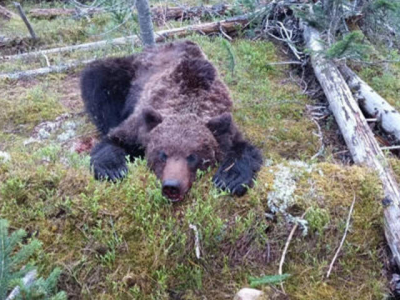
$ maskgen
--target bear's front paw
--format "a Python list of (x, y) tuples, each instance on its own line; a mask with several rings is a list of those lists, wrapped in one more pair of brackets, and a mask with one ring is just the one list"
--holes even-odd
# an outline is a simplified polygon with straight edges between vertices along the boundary
[(123, 149), (114, 145), (106, 143), (101, 143), (96, 147), (95, 147), (91, 155), (91, 165), (93, 169), (95, 179), (100, 180), (108, 180), (115, 181), (122, 178), (126, 176), (127, 172), (127, 166), (125, 157), (126, 153)]
[(95, 179), (98, 180), (107, 180), (116, 181), (126, 176), (128, 170), (126, 164), (122, 166), (118, 167), (110, 168), (106, 166), (100, 164), (92, 163), (94, 174)]
[(239, 196), (243, 196), (247, 191), (247, 187), (250, 187), (253, 183), (253, 179), (254, 175), (250, 167), (238, 161), (235, 162), (222, 164), (214, 176), (213, 181), (216, 187), (226, 190), (230, 191), (234, 195)]

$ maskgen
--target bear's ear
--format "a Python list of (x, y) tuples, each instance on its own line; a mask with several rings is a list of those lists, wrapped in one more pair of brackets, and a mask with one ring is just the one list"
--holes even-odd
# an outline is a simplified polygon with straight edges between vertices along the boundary
[(191, 92), (195, 91), (199, 89), (203, 89), (208, 90), (215, 79), (216, 75), (216, 71), (210, 62), (205, 59), (199, 58), (201, 59), (195, 58), (197, 59), (184, 58), (178, 65), (174, 71), (173, 76), (176, 82), (178, 82), (181, 86), (181, 91), (186, 92)]
[(143, 120), (146, 126), (146, 128), (149, 132), (163, 121), (161, 114), (155, 110), (151, 107), (147, 107), (143, 109)]
[(213, 134), (216, 137), (229, 133), (231, 130), (232, 118), (231, 114), (226, 112), (220, 115), (209, 120), (207, 124), (206, 125), (207, 127)]
[(145, 107), (142, 112), (139, 118), (132, 116), (127, 119), (121, 124), (115, 128), (111, 129), (107, 136), (109, 139), (118, 144), (125, 145), (134, 145), (138, 143), (138, 139), (143, 133), (151, 131), (155, 127), (162, 122), (162, 116), (156, 111), (151, 107)]

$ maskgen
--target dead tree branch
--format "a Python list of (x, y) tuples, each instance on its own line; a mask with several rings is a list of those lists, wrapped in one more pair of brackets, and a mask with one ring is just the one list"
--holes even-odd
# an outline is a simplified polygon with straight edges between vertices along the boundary
[(308, 48), (312, 51), (311, 58), (311, 62), (316, 76), (326, 96), (333, 114), (336, 120), (348, 148), (355, 163), (365, 165), (375, 171), (376, 171), (382, 183), (384, 195), (382, 202), (384, 205), (384, 226), (386, 239), (398, 266), (400, 266), (400, 221), (400, 190), (389, 164), (374, 136), (356, 101), (353, 96), (343, 77), (334, 63), (326, 59), (321, 52), (324, 48), (321, 39), (320, 33), (314, 28), (307, 25), (303, 24), (304, 32), (303, 30), (304, 39)]
[(16, 2), (14, 2), (14, 6), (16, 7), (18, 11), (20, 16), (28, 29), (33, 40), (37, 40), (37, 37), (31, 25), (21, 7), (20, 3)]

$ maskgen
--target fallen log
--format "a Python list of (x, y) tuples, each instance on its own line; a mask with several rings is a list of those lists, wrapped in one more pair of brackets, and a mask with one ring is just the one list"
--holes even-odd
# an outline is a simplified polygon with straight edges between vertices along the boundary
[(5, 20), (9, 20), (13, 18), (16, 18), (17, 16), (16, 14), (11, 11), (0, 5), (0, 18)]
[(379, 146), (359, 107), (343, 77), (334, 63), (326, 59), (321, 52), (324, 48), (321, 42), (320, 33), (314, 28), (303, 24), (303, 36), (308, 48), (312, 51), (311, 56), (311, 63), (316, 76), (328, 100), (330, 109), (334, 115), (345, 141), (355, 163), (366, 166), (377, 172), (383, 187), (384, 197), (382, 200), (384, 215), (384, 229), (387, 242), (391, 250), (397, 265), (400, 267), (400, 190), (393, 173), (387, 160)]
[(73, 62), (61, 65), (57, 65), (31, 70), (22, 71), (10, 73), (6, 73), (0, 74), (0, 80), (7, 80), (5, 79), (13, 80), (17, 80), (23, 78), (28, 78), (37, 76), (41, 75), (45, 75), (51, 73), (58, 73), (66, 71), (72, 68), (78, 67), (78, 66), (87, 64), (95, 60), (93, 58), (92, 60), (78, 61), (73, 61)]
[(90, 16), (96, 13), (100, 13), (104, 12), (104, 10), (100, 8), (75, 9), (61, 8), (49, 8), (45, 9), (41, 8), (36, 8), (38, 9), (31, 9), (29, 12), (29, 16), (36, 19), (53, 19), (59, 17), (65, 16), (82, 15), (90, 15)]
[[(151, 10), (153, 21), (158, 24), (162, 24), (169, 20), (185, 20), (197, 17), (203, 18), (209, 16), (221, 16), (233, 11), (232, 7), (224, 4), (218, 4), (216, 5), (212, 5), (188, 7), (156, 7)], [(84, 15), (92, 15), (98, 13), (103, 13), (107, 10), (100, 8), (74, 9), (75, 8), (39, 8), (37, 9), (31, 9), (29, 12), (30, 17), (38, 19), (52, 19), (63, 16)]]
[(232, 7), (224, 4), (219, 4), (215, 5), (211, 5), (190, 7), (157, 7), (152, 9), (152, 17), (153, 21), (160, 25), (170, 20), (186, 20), (191, 19), (197, 17), (202, 19), (207, 17), (220, 16), (225, 15), (229, 13), (233, 13)]
[(384, 131), (394, 136), (398, 142), (400, 139), (400, 115), (392, 105), (391, 105), (356, 74), (346, 65), (338, 65), (339, 69), (344, 77), (362, 109), (369, 115), (377, 119)]
[[(243, 15), (220, 21), (188, 26), (155, 32), (156, 42), (161, 42), (173, 37), (182, 37), (194, 32), (199, 32), (203, 34), (208, 34), (218, 32), (222, 30), (229, 33), (238, 29), (248, 22), (250, 15)], [(86, 50), (102, 48), (108, 45), (126, 45), (140, 42), (140, 38), (136, 35), (133, 35), (125, 37), (117, 38), (110, 40), (105, 40), (71, 46), (50, 49), (14, 55), (0, 57), (0, 60), (12, 60), (24, 58), (30, 58), (55, 53), (59, 53), (80, 50)]]

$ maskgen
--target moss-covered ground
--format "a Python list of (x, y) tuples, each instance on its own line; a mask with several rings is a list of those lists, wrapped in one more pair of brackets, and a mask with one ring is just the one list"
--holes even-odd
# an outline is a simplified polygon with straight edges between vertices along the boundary
[[(70, 150), (96, 136), (94, 128), (83, 113), (79, 90), (79, 68), (62, 74), (55, 74), (19, 81), (0, 81), (0, 151), (7, 152), (12, 159), (0, 162), (0, 217), (8, 219), (12, 228), (23, 228), (43, 243), (43, 249), (32, 259), (44, 276), (57, 265), (63, 270), (59, 287), (67, 292), (71, 299), (231, 299), (239, 289), (250, 285), (249, 278), (278, 274), (279, 261), (293, 224), (299, 224), (287, 252), (283, 272), (290, 275), (283, 285), (286, 295), (279, 284), (258, 286), (264, 291), (267, 299), (390, 299), (384, 264), (386, 257), (381, 203), (382, 193), (378, 178), (365, 168), (336, 164), (329, 158), (334, 149), (327, 149), (318, 161), (310, 159), (320, 148), (316, 124), (306, 116), (305, 106), (314, 104), (289, 76), (289, 67), (268, 64), (286, 59), (284, 53), (273, 43), (239, 38), (229, 43), (222, 38), (193, 35), (188, 38), (198, 43), (217, 68), (232, 92), (235, 119), (249, 140), (262, 149), (266, 161), (252, 190), (244, 197), (236, 198), (214, 189), (211, 180), (214, 169), (198, 174), (198, 179), (183, 203), (174, 206), (161, 196), (159, 181), (148, 169), (144, 160), (138, 160), (130, 164), (128, 178), (115, 184), (95, 181), (90, 173), (88, 153)], [(82, 20), (56, 19), (41, 27), (50, 45), (63, 45), (91, 40), (85, 33), (91, 27)], [(374, 70), (362, 73), (384, 96), (397, 105), (398, 85), (391, 75), (377, 76)], [(54, 64), (64, 59), (104, 57), (129, 53), (133, 50), (128, 47), (48, 57)], [(346, 240), (329, 278), (326, 273), (344, 233), (347, 215), (354, 196), (356, 200), (351, 223)], [(21, 68), (30, 69), (44, 64), (41, 57), (39, 61), (8, 62), (0, 66), (2, 72)], [(92, 19), (94, 30), (102, 33), (110, 23)], [(200, 243), (200, 258), (196, 257), (195, 234), (190, 225), (197, 226)], [(393, 158), (394, 171), (400, 175), (399, 162)], [(62, 30), (71, 31), (62, 36)]]

